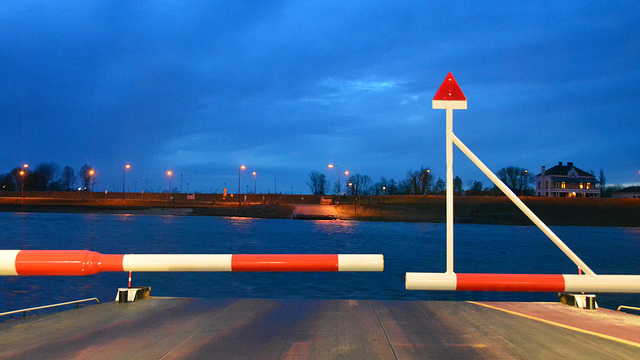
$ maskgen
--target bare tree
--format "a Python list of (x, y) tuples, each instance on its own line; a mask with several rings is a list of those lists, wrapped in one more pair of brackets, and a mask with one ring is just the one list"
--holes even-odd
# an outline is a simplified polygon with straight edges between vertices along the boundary
[(477, 192), (481, 192), (483, 188), (482, 182), (478, 181), (473, 181), (473, 182), (470, 188), (470, 191)]
[(446, 182), (440, 178), (439, 178), (436, 183), (436, 184), (434, 188), (434, 192), (437, 194), (439, 194), (445, 191), (446, 191)]
[(79, 175), (81, 181), (83, 186), (83, 191), (89, 191), (93, 189), (90, 189), (90, 188), (92, 184), (92, 179), (95, 175), (91, 175), (92, 167), (87, 164), (84, 164), (80, 170)]
[(348, 181), (350, 185), (350, 193), (353, 195), (369, 195), (373, 193), (372, 180), (370, 176), (366, 175), (361, 175), (357, 173), (352, 175), (351, 175)]
[(604, 191), (606, 186), (606, 180), (603, 169), (600, 169), (600, 174), (599, 179), (601, 191)]
[(39, 175), (39, 183), (37, 186), (37, 190), (42, 190), (44, 191), (49, 190), (50, 186), (52, 185), (59, 174), (59, 166), (52, 162), (50, 163), (42, 163), (37, 166), (33, 174)]
[(412, 194), (410, 182), (406, 179), (405, 179), (403, 180), (402, 180), (397, 184), (398, 194), (403, 195), (410, 195)]
[(338, 183), (339, 182), (335, 182), (333, 185), (332, 190), (333, 194), (338, 195), (340, 195), (340, 187)]
[(505, 168), (500, 169), (496, 174), (499, 179), (517, 195), (520, 196), (528, 194), (532, 192), (532, 190), (529, 186), (534, 180), (529, 174), (527, 170), (519, 167), (510, 166)]
[(423, 195), (429, 193), (431, 189), (432, 175), (431, 177), (430, 169), (428, 168), (421, 167), (420, 170), (412, 171), (408, 171), (406, 180), (409, 186), (410, 193), (416, 195)]
[(5, 174), (0, 175), (0, 191), (17, 191), (18, 189), (18, 185), (15, 180), (13, 176), (9, 173)]
[(76, 178), (74, 170), (69, 166), (65, 166), (63, 170), (62, 179), (62, 188), (63, 190), (67, 190), (73, 188), (75, 181)]
[(453, 180), (453, 188), (454, 194), (461, 194), (463, 189), (463, 183), (460, 177), (458, 176), (456, 176)]
[(33, 190), (31, 187), (31, 183), (32, 179), (31, 174), (32, 172), (27, 168), (20, 167), (16, 167), (10, 172), (10, 176), (12, 177), (15, 184), (15, 189), (18, 191), (23, 189), (27, 191)]
[(320, 173), (317, 171), (312, 171), (309, 175), (309, 182), (306, 183), (310, 188), (313, 195), (325, 195), (328, 186), (325, 175)]

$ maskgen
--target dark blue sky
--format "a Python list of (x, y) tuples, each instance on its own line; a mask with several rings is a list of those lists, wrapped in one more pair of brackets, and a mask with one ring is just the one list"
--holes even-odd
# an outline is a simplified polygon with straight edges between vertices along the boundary
[[(327, 168), (328, 163), (339, 164), (342, 171), (403, 180), (407, 171), (429, 166), (436, 178), (445, 178), (445, 112), (431, 109), (431, 99), (448, 72), (452, 72), (467, 97), (469, 109), (454, 111), (454, 133), (494, 171), (513, 164), (539, 174), (541, 167), (571, 161), (582, 170), (604, 171), (608, 184), (640, 184), (640, 99), (640, 4), (636, 1), (538, 2), (522, 5), (517, 2), (444, 2), (390, 1), (388, 5), (369, 1), (196, 2), (64, 1), (47, 2), (15, 1), (0, 8), (0, 115), (2, 119), (0, 173), (21, 165), (52, 162), (78, 170), (86, 163), (96, 168), (96, 190), (121, 190), (123, 164), (132, 164), (127, 174), (127, 190), (167, 187), (166, 170), (174, 170), (173, 186), (179, 184), (181, 174), (185, 191), (221, 191), (225, 184), (232, 193), (237, 190), (239, 165), (246, 164), (241, 185), (253, 184), (252, 170), (258, 173), (258, 192), (277, 191), (308, 193), (308, 173), (315, 170), (325, 173), (330, 181), (337, 181), (337, 171)], [(454, 153), (454, 173), (464, 181), (478, 180), (488, 187), (489, 182), (457, 148)]]

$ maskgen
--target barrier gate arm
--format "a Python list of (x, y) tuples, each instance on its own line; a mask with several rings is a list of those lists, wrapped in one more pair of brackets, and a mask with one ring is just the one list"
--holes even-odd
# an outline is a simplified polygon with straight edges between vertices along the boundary
[(0, 276), (33, 275), (77, 276), (90, 275), (105, 271), (117, 272), (230, 272), (285, 272), (376, 271), (384, 271), (384, 260), (382, 254), (136, 254), (104, 254), (87, 250), (0, 250)]
[(569, 275), (543, 274), (483, 274), (461, 273), (417, 273), (407, 272), (406, 277), (406, 290), (413, 290), (471, 291), (498, 291), (531, 292), (581, 292), (604, 293), (640, 293), (640, 275), (597, 275), (589, 276), (573, 274)]

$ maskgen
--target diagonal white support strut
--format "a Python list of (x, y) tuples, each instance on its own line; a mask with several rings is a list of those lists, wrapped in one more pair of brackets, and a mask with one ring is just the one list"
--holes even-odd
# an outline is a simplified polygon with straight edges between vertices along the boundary
[(544, 233), (552, 241), (581, 269), (588, 275), (596, 275), (569, 247), (563, 243), (561, 239), (538, 218), (515, 194), (512, 190), (505, 185), (483, 162), (452, 133), (451, 134), (454, 144), (481, 170), (507, 197)]

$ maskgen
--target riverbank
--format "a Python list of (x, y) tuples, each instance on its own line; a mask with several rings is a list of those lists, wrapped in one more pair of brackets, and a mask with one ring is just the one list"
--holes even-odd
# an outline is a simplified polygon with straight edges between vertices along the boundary
[[(226, 216), (291, 219), (296, 205), (319, 204), (319, 197), (304, 195), (253, 195), (242, 198), (242, 202), (223, 200), (221, 196), (208, 198), (199, 194), (199, 200), (187, 200), (185, 194), (176, 194), (170, 197), (165, 194), (146, 195), (147, 198), (116, 198), (117, 194), (107, 197), (103, 194), (82, 197), (62, 194), (67, 197), (0, 196), (0, 212), (62, 212), (85, 213), (119, 213), (149, 215), (171, 215)], [(628, 227), (640, 227), (640, 199), (603, 199), (522, 197), (523, 202), (541, 219), (548, 225)], [(339, 199), (334, 196), (334, 201), (341, 200), (340, 205), (334, 205), (339, 219), (348, 220), (413, 222), (428, 222), (437, 223), (446, 221), (445, 196), (376, 196), (362, 197), (344, 196)], [(487, 197), (462, 196), (454, 198), (454, 217), (456, 223), (518, 225), (532, 225), (531, 221), (506, 197)]]
[[(605, 199), (523, 197), (520, 199), (546, 224), (550, 226), (591, 226), (614, 227), (640, 227), (640, 199)], [(356, 209), (343, 210), (340, 218), (356, 218), (360, 220), (403, 221), (428, 222), (446, 222), (446, 200), (444, 196), (426, 197), (423, 201), (403, 202), (394, 202), (378, 204), (364, 204)], [(514, 225), (533, 225), (532, 221), (506, 197), (484, 197), (463, 196), (454, 198), (454, 218), (456, 223)]]

